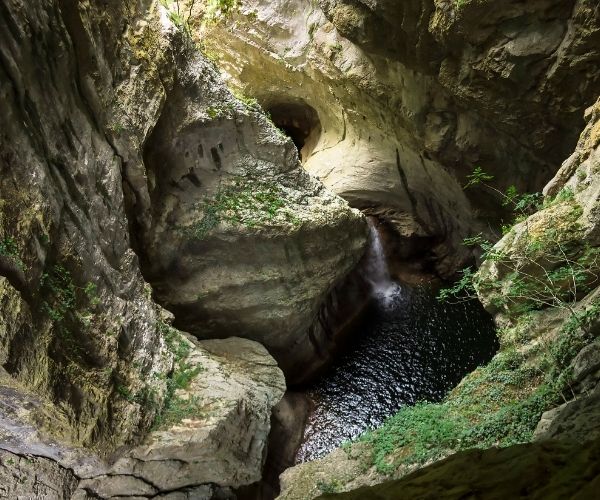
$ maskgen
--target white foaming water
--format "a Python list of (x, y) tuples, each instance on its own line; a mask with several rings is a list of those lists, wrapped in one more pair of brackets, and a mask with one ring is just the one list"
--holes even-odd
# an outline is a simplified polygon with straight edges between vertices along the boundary
[(391, 278), (380, 236), (378, 231), (372, 219), (367, 218), (370, 232), (370, 247), (368, 251), (367, 271), (369, 280), (373, 287), (373, 294), (380, 304), (387, 308), (391, 308), (401, 293), (400, 285), (394, 282)]

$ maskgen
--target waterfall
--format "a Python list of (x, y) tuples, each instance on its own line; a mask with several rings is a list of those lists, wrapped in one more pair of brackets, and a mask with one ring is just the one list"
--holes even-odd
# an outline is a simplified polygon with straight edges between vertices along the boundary
[(370, 282), (373, 288), (373, 294), (380, 304), (388, 308), (394, 304), (396, 298), (399, 297), (401, 290), (400, 285), (393, 281), (390, 275), (380, 235), (372, 219), (367, 217), (370, 234), (370, 245), (367, 258), (367, 278)]

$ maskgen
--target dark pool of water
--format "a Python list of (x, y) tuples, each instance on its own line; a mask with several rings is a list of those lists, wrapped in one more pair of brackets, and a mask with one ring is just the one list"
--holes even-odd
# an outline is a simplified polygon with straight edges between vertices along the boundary
[(467, 374), (491, 359), (498, 347), (494, 326), (491, 318), (477, 301), (455, 304), (442, 304), (435, 299), (435, 291), (427, 287), (397, 286), (393, 293), (388, 295), (387, 300), (375, 300), (362, 329), (348, 350), (322, 379), (307, 391), (315, 406), (305, 431), (305, 438), (297, 456), (297, 463), (318, 458), (339, 446), (342, 442), (355, 438), (366, 430), (380, 425), (401, 408), (423, 400), (438, 402)]

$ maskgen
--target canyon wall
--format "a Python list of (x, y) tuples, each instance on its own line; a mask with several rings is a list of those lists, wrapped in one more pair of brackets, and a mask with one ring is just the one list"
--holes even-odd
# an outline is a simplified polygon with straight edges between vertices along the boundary
[[(353, 205), (387, 221), (403, 238), (412, 259), (421, 258), (448, 277), (470, 257), (460, 241), (472, 232), (491, 232), (486, 221), (498, 222), (502, 217), (502, 199), (491, 189), (462, 190), (466, 176), (477, 166), (496, 177), (496, 187), (502, 190), (513, 184), (520, 191), (537, 191), (548, 181), (573, 147), (581, 130), (583, 110), (593, 102), (598, 84), (598, 6), (592, 1), (572, 1), (498, 2), (408, 1), (276, 1), (246, 0), (229, 19), (209, 28), (200, 38), (235, 87), (259, 101), (284, 128), (294, 124), (304, 135), (302, 154), (305, 168)], [(291, 123), (280, 120), (285, 113)]]
[[(367, 230), (363, 216), (303, 172), (291, 141), (275, 129), (260, 112), (248, 108), (227, 91), (214, 68), (180, 32), (158, 1), (89, 3), (66, 0), (45, 0), (31, 4), (17, 0), (0, 1), (0, 85), (2, 129), (0, 136), (0, 346), (2, 406), (0, 412), (1, 496), (37, 495), (81, 498), (146, 497), (209, 498), (261, 479), (272, 410), (286, 390), (282, 366), (290, 379), (307, 376), (328, 358), (327, 347), (335, 341), (319, 327), (319, 315), (328, 296), (362, 256)], [(199, 341), (181, 329), (206, 339), (217, 336), (225, 339)]]
[[(474, 1), (245, 1), (228, 18), (198, 26), (204, 3), (184, 23), (157, 0), (88, 2), (0, 0), (0, 318), (0, 493), (4, 496), (56, 496), (66, 498), (226, 498), (261, 478), (273, 410), (289, 383), (305, 382), (326, 364), (336, 346), (336, 328), (358, 303), (352, 271), (364, 253), (368, 229), (360, 210), (383, 219), (402, 239), (408, 257), (448, 277), (473, 257), (462, 238), (481, 232), (493, 235), (503, 199), (484, 189), (463, 190), (467, 176), (476, 165), (495, 176), (497, 189), (540, 190), (575, 146), (584, 122), (584, 109), (595, 101), (600, 77), (600, 8), (594, 0)], [(523, 312), (502, 300), (514, 286), (514, 276), (496, 262), (485, 263), (477, 278), (480, 298), (503, 326), (501, 351), (493, 363), (466, 378), (445, 403), (444, 419), (467, 414), (470, 428), (463, 442), (435, 442), (442, 459), (468, 443), (479, 446), (561, 438), (585, 444), (597, 427), (598, 373), (596, 274), (599, 105), (587, 113), (588, 124), (575, 151), (546, 188), (548, 203), (505, 235), (496, 247), (511, 266), (548, 267), (536, 254), (525, 254), (531, 227), (538, 235), (562, 230), (570, 261), (586, 256), (587, 279), (566, 307)], [(390, 478), (371, 461), (379, 435), (320, 460), (290, 469), (283, 477), (283, 498), (313, 498), (327, 489), (348, 490)], [(424, 464), (401, 462), (411, 444), (384, 453), (393, 478), (403, 476)], [(540, 393), (547, 376), (570, 382), (570, 392)], [(495, 404), (488, 416), (477, 404)]]

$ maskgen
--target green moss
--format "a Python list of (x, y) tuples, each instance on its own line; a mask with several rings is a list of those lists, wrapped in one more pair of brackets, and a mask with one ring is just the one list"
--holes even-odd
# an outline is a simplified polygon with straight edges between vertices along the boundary
[(203, 215), (199, 221), (184, 229), (191, 238), (202, 239), (221, 222), (244, 226), (250, 228), (268, 224), (275, 219), (277, 215), (282, 215), (283, 220), (293, 224), (300, 222), (289, 210), (285, 209), (286, 203), (283, 191), (273, 182), (255, 180), (242, 177), (235, 177), (231, 182), (220, 187), (214, 197), (205, 199), (200, 206)]
[[(419, 403), (414, 406), (405, 408), (387, 420), (381, 428), (364, 438), (373, 445), (373, 462), (379, 472), (389, 473), (396, 469), (398, 465), (406, 463), (420, 463), (440, 457), (445, 451), (457, 448), (460, 444), (459, 439), (464, 430), (468, 426), (468, 422), (458, 415), (449, 413), (444, 405), (425, 403)], [(394, 457), (400, 449), (399, 456)]]
[(6, 237), (2, 240), (0, 240), (0, 256), (7, 257), (14, 261), (15, 265), (21, 269), (24, 270), (26, 266), (21, 259), (19, 255), (19, 250), (16, 241), (11, 237)]
[(232, 93), (234, 97), (244, 104), (247, 108), (259, 111), (263, 111), (257, 99), (250, 97), (246, 95), (238, 89), (232, 89)]
[(317, 481), (316, 485), (320, 492), (326, 494), (331, 494), (340, 492), (342, 485), (336, 480), (332, 480), (327, 482), (323, 481)]
[(89, 281), (82, 287), (77, 286), (74, 282), (70, 271), (63, 264), (57, 264), (49, 267), (41, 276), (39, 293), (42, 299), (41, 310), (53, 323), (65, 346), (73, 353), (77, 353), (80, 348), (73, 332), (84, 331), (94, 318), (94, 314), (89, 310), (100, 303), (96, 285)]

